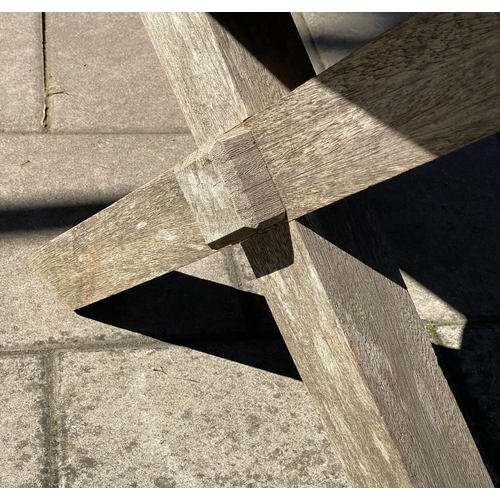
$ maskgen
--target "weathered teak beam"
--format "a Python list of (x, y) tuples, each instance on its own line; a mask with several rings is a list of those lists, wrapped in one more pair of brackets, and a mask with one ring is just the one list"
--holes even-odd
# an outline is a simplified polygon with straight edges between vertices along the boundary
[[(291, 93), (280, 102), (258, 113), (241, 125), (251, 133), (291, 220), (486, 136), (500, 129), (500, 90), (497, 84), (500, 76), (500, 15), (496, 14), (418, 14)], [(28, 264), (48, 285), (51, 289), (73, 308), (84, 306), (207, 256), (213, 252), (204, 239), (173, 173), (167, 172), (43, 247), (29, 258)], [(186, 161), (185, 165), (210, 156), (206, 151), (201, 151)]]
[[(265, 295), (287, 344), (331, 438), (351, 486), (491, 486), (490, 481), (471, 437), (443, 376), (400, 274), (372, 217), (368, 205), (359, 199), (342, 202), (251, 239), (243, 244), (251, 265), (259, 278), (258, 287)], [(150, 14), (142, 15), (161, 62), (166, 69), (186, 116), (197, 124), (194, 133), (203, 140), (213, 139), (219, 131), (229, 128), (236, 112), (240, 121), (271, 99), (287, 92), (287, 88), (250, 54), (259, 50), (259, 43), (271, 50), (279, 62), (282, 80), (300, 73), (306, 80), (313, 71), (290, 15), (218, 15), (219, 19), (237, 36), (247, 35), (246, 50), (210, 16), (203, 14)], [(215, 229), (229, 232), (224, 216), (231, 217), (226, 203), (218, 218), (212, 205), (202, 214)], [(207, 71), (200, 74), (198, 60), (211, 61), (220, 57), (219, 72), (225, 85), (221, 90), (210, 63)], [(247, 154), (239, 154), (240, 162), (233, 168), (245, 170), (259, 168), (258, 158)], [(219, 164), (213, 159), (204, 169), (220, 183)], [(209, 204), (221, 192), (219, 187), (215, 193), (201, 193)], [(434, 420), (447, 421), (446, 427), (436, 428)], [(196, 86), (178, 84), (193, 81), (197, 73)], [(211, 107), (220, 110), (215, 118), (211, 113)], [(263, 183), (271, 194), (265, 199), (272, 199), (272, 188)], [(459, 442), (460, 449), (453, 448), (453, 441)], [(195, 189), (190, 193), (197, 201)]]
[[(247, 118), (279, 100), (290, 91), (315, 76), (294, 24), (280, 22), (286, 15), (248, 13), (235, 17), (224, 14), (214, 14), (208, 17), (204, 14), (178, 15), (173, 13), (168, 15), (156, 14), (142, 14), (142, 18), (148, 30), (150, 37), (198, 146), (203, 146), (239, 124)], [(235, 34), (240, 43), (234, 43)], [(307, 59), (307, 66), (300, 63)]]
[(243, 245), (259, 279), (260, 289), (264, 294), (340, 459), (350, 486), (362, 487), (492, 487), (491, 481), (457, 404), (439, 367), (433, 350), (396, 265), (368, 206), (359, 195), (352, 199), (338, 202), (317, 212), (248, 240)]
[(417, 14), (303, 85), (278, 104), (251, 118), (244, 125), (251, 130), (287, 211), (289, 220), (298, 217), (488, 136), (500, 130), (500, 87), (497, 83), (500, 77), (500, 13), (444, 13), (440, 14)]

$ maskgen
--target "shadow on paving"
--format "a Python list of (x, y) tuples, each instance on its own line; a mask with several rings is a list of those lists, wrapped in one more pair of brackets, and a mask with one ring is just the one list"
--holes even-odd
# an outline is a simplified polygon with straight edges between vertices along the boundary
[(497, 134), (370, 188), (367, 192), (401, 269), (466, 317), (468, 321), (463, 330), (462, 348), (457, 350), (436, 346), (435, 350), (444, 373), (470, 427), (496, 486), (500, 486), (500, 326), (500, 262), (498, 258), (500, 254), (500, 138)]
[(166, 342), (184, 346), (234, 361), (296, 379), (300, 377), (281, 336), (264, 297), (174, 271), (115, 295), (77, 310), (77, 313), (85, 317), (132, 331)]
[[(467, 327), (464, 331), (464, 343), (461, 350), (450, 349), (440, 346), (434, 346), (439, 364), (447, 380), (465, 419), (495, 486), (500, 488), (500, 330), (485, 326), (479, 332), (476, 327)], [(466, 340), (471, 338), (475, 340)]]
[[(378, 185), (337, 205), (360, 206), (361, 199), (368, 196), (376, 212), (400, 267), (419, 282), (469, 318), (469, 323), (464, 327), (462, 350), (455, 350), (437, 346), (435, 350), (441, 367), (460, 406), (496, 486), (500, 485), (500, 326), (496, 326), (500, 311), (500, 293), (496, 284), (500, 282), (500, 265), (498, 261), (500, 238), (500, 150), (497, 136), (491, 137)], [(299, 378), (263, 297), (248, 293), (174, 272), (79, 310), (81, 315), (169, 342), (179, 344), (280, 374)], [(356, 258), (356, 245), (345, 240), (333, 241)], [(371, 262), (373, 268), (397, 282), (391, 272)], [(245, 319), (242, 324), (238, 310), (242, 310)]]
[(75, 203), (73, 206), (64, 205), (40, 206), (25, 208), (13, 208), (0, 210), (0, 232), (7, 232), (39, 230), (58, 227), (63, 228), (71, 228), (105, 208), (117, 200), (113, 199), (94, 203), (80, 204)]
[[(401, 269), (467, 317), (469, 321), (464, 330), (461, 351), (435, 346), (439, 362), (469, 426), (496, 486), (500, 486), (500, 328), (497, 324), (500, 316), (500, 262), (500, 144), (497, 136), (493, 136), (375, 186), (336, 205), (359, 205), (362, 198), (369, 197)], [(263, 369), (299, 378), (263, 297), (177, 273), (169, 274), (80, 310), (81, 315), (167, 341), (187, 346)], [(355, 257), (362, 258), (356, 252), (356, 245), (345, 240), (333, 242)], [(398, 281), (389, 270), (363, 259), (368, 264), (394, 281)], [(254, 344), (242, 342), (239, 350), (234, 342), (229, 353), (227, 341), (247, 341), (257, 337)], [(266, 346), (272, 346), (273, 355), (266, 357)], [(244, 312), (244, 325), (239, 319), (238, 308)]]
[[(320, 54), (324, 54), (328, 57), (329, 54), (344, 54), (354, 52), (374, 40), (374, 33), (382, 33), (406, 20), (414, 14), (409, 12), (400, 13), (379, 12), (377, 13), (351, 13), (343, 19), (348, 23), (341, 31), (340, 35), (333, 29), (325, 23), (322, 30), (321, 24), (318, 30), (314, 30), (313, 38), (314, 44)], [(367, 16), (369, 16), (371, 29), (367, 29)], [(356, 30), (357, 22), (361, 23), (361, 28)]]
[[(491, 137), (373, 187), (363, 194), (371, 198), (401, 269), (467, 317), (469, 322), (464, 329), (462, 350), (456, 351), (440, 347), (435, 348), (441, 366), (456, 397), (496, 486), (500, 486), (500, 329), (496, 325), (500, 317), (500, 266), (498, 257), (500, 248), (500, 163), (499, 146), (495, 137)], [(258, 296), (174, 272), (79, 310), (83, 316), (166, 341), (179, 344), (278, 373), (299, 378), (263, 298)], [(405, 85), (386, 97), (387, 102), (371, 101), (368, 92), (356, 104), (418, 144), (421, 130), (408, 117), (419, 117), (423, 110), (407, 102), (407, 109), (386, 105), (390, 100), (404, 103)], [(5, 231), (12, 231), (17, 217), (27, 230), (50, 226), (51, 211), (41, 215), (35, 212), (5, 213), (3, 218), (12, 219), (3, 226)], [(360, 89), (351, 88), (345, 96), (351, 100), (370, 82), (369, 78), (359, 78)], [(430, 125), (439, 137), (442, 125), (438, 120)], [(332, 90), (342, 94), (342, 89), (325, 80)], [(75, 224), (73, 212), (67, 211), (69, 224)], [(375, 267), (378, 272), (384, 273), (383, 268)]]

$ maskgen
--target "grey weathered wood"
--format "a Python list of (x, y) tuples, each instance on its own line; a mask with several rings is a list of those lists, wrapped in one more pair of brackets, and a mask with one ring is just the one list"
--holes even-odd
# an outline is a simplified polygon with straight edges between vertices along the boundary
[(335, 447), (350, 485), (362, 487), (492, 487), (491, 481), (464, 420), (439, 367), (430, 343), (399, 272), (369, 207), (359, 196), (338, 202), (320, 211), (247, 240), (243, 245), (273, 314)]
[(243, 126), (251, 130), (285, 206), (289, 219), (294, 219), (489, 135), (500, 129), (500, 90), (496, 83), (500, 77), (500, 15), (493, 13), (445, 13), (441, 14), (418, 14), (292, 92), (289, 97), (248, 119)]
[[(258, 113), (244, 123), (252, 132), (284, 204), (289, 219), (297, 218), (311, 211), (490, 134), (500, 128), (500, 91), (497, 84), (500, 68), (498, 14), (418, 14), (291, 93), (280, 102)], [(62, 297), (71, 297), (68, 303), (73, 307), (79, 307), (129, 288), (170, 270), (172, 266), (163, 262), (155, 272), (151, 264), (147, 273), (130, 262), (145, 253), (156, 254), (159, 240), (154, 230), (144, 233), (135, 253), (127, 242), (130, 229), (126, 220), (120, 221), (120, 211), (107, 209), (89, 220), (86, 226), (99, 246), (98, 254), (79, 233), (78, 226), (34, 254), (30, 260), (31, 267)], [(186, 237), (185, 248), (179, 238), (171, 253), (164, 248), (160, 253), (164, 259), (173, 254), (174, 266), (182, 267), (210, 251), (192, 252), (192, 239), (198, 241), (199, 229), (190, 234), (194, 217), (183, 212), (188, 204), (181, 203), (171, 210), (169, 231)], [(133, 219), (135, 210), (140, 221), (149, 222), (156, 214), (141, 208), (143, 191), (123, 198), (120, 207), (130, 206), (126, 217)], [(155, 191), (160, 197), (179, 192), (172, 175), (161, 176)], [(54, 278), (52, 266), (64, 268), (65, 278)], [(83, 270), (79, 259), (91, 252), (94, 256)], [(89, 280), (92, 285), (81, 285), (82, 279)], [(61, 252), (60, 256), (50, 255), (52, 251)], [(151, 229), (161, 222), (150, 222)]]
[[(345, 214), (338, 209), (324, 218), (320, 215), (282, 226), (248, 242), (245, 246), (265, 290), (274, 313), (306, 383), (338, 448), (351, 484), (359, 486), (461, 485), (482, 486), (490, 484), (471, 438), (432, 356), (416, 314), (395, 266), (383, 256), (380, 233), (376, 232), (361, 204)], [(106, 212), (97, 215), (104, 221), (82, 226), (72, 234), (58, 250), (66, 251), (84, 242), (91, 258), (90, 267), (95, 270), (123, 245), (130, 261), (134, 260), (144, 243), (149, 250), (163, 228), (155, 225), (129, 246), (124, 234), (139, 226), (137, 216), (147, 215), (163, 192), (169, 193), (170, 220), (176, 227), (168, 234), (177, 242), (182, 229), (193, 233), (193, 219), (186, 214), (186, 204), (178, 200), (179, 209), (174, 205), (179, 192), (166, 174), (159, 192), (154, 191), (155, 182), (133, 193)], [(198, 236), (191, 241), (197, 249), (186, 248), (186, 260), (208, 252)], [(116, 241), (110, 245), (96, 237), (105, 226), (107, 236), (119, 235)], [(123, 222), (115, 215), (123, 210), (125, 224), (118, 232), (110, 224)], [(80, 290), (80, 296), (87, 300), (96, 293), (90, 288)], [(172, 255), (162, 254), (163, 258), (178, 259), (179, 247), (174, 245)], [(330, 216), (336, 217), (337, 226), (329, 226)], [(379, 304), (390, 304), (391, 310), (385, 311)], [(104, 254), (99, 254), (100, 243), (104, 244)], [(48, 252), (53, 256), (56, 246)]]
[[(220, 248), (232, 243), (236, 243), (285, 219), (285, 209), (251, 134), (239, 127), (235, 132), (224, 134), (221, 139), (216, 141), (202, 161), (196, 159), (176, 167), (175, 174), (188, 203), (195, 216), (207, 244), (213, 248)], [(213, 100), (208, 95), (206, 100)]]
[[(369, 208), (363, 201), (350, 200), (272, 230), (243, 244), (255, 272), (259, 291), (264, 292), (296, 363), (330, 434), (351, 486), (487, 486), (491, 485), (473, 441), (436, 362), (435, 357), (396, 265), (388, 252), (383, 237), (372, 220)], [(244, 93), (245, 98), (265, 101), (273, 96), (272, 90), (259, 86), (260, 73), (243, 61), (233, 61), (232, 71), (255, 85), (254, 91)], [(200, 14), (195, 21), (188, 15), (176, 16), (175, 30), (192, 37), (203, 31), (207, 18)], [(164, 26), (152, 35), (160, 58), (164, 57), (162, 40), (172, 38), (165, 32), (170, 14), (149, 14), (149, 24)], [(198, 66), (189, 51), (191, 44), (186, 41), (187, 53), (168, 44), (168, 56), (174, 67), (178, 58), (191, 72)], [(217, 106), (231, 106), (230, 98), (241, 93), (241, 81), (234, 80), (229, 95), (217, 94)], [(198, 102), (183, 104), (186, 117), (196, 112), (196, 107), (214, 100), (210, 93), (197, 96)], [(205, 134), (226, 127), (232, 119), (219, 115), (219, 123), (212, 129), (206, 124), (211, 117), (201, 116)], [(304, 53), (291, 64), (281, 63), (282, 72), (300, 65), (306, 74), (309, 61)], [(275, 35), (290, 30), (290, 20), (285, 18), (273, 27)], [(251, 168), (254, 160), (245, 158), (233, 170)], [(447, 421), (447, 425), (436, 429), (434, 417)], [(196, 84), (207, 87), (215, 83), (208, 77)], [(233, 46), (224, 35), (222, 39), (226, 52)], [(289, 53), (289, 47), (280, 47), (280, 55)], [(197, 58), (206, 58), (207, 54), (197, 49)], [(221, 34), (217, 32), (212, 40), (221, 43)], [(415, 435), (422, 436), (416, 444), (412, 442)], [(161, 40), (155, 39), (159, 31), (163, 32)], [(221, 216), (208, 210), (216, 220)], [(387, 368), (394, 371), (387, 377)], [(238, 31), (238, 21), (232, 26)], [(213, 158), (208, 167), (214, 168)]]
[[(375, 405), (371, 401), (367, 401), (370, 396), (361, 380), (355, 387), (359, 389), (348, 396), (349, 406), (356, 414), (360, 413), (362, 417), (357, 419), (360, 425), (354, 425), (350, 435), (345, 435), (340, 447), (336, 439), (337, 450), (348, 470), (354, 468), (362, 472), (359, 477), (348, 474), (352, 486), (375, 485), (411, 486), (411, 482), (397, 454), (386, 461), (379, 447), (373, 445), (373, 435), (386, 445), (387, 450), (394, 446)], [(197, 15), (198, 23), (192, 20), (190, 15), (148, 14), (148, 27), (158, 24), (160, 19), (163, 28), (150, 32), (161, 60), (164, 55), (162, 48), (165, 44), (168, 49), (168, 64), (172, 63), (174, 72), (172, 84), (175, 89), (175, 77), (179, 78), (175, 71), (178, 59), (191, 71), (197, 67), (189, 51), (174, 50), (170, 44), (162, 43), (170, 32), (174, 24), (176, 31), (185, 32), (188, 37), (195, 36), (195, 41), (203, 30), (204, 24), (208, 22), (204, 14)], [(295, 275), (290, 283), (286, 273), (277, 272), (284, 281), (283, 287), (279, 290), (266, 290), (275, 298), (271, 302), (280, 310), (297, 310), (302, 300), (301, 293), (307, 293), (317, 301), (315, 308), (309, 308), (299, 311), (304, 324), (316, 323), (318, 318), (328, 316), (331, 311), (331, 305), (324, 300), (318, 285), (309, 281), (310, 289), (302, 289), (299, 282), (294, 281)], [(288, 247), (279, 241), (277, 246), (273, 246), (271, 241), (262, 254), (255, 253), (252, 264), (267, 267), (272, 266), (277, 258), (279, 262), (287, 257), (294, 258), (286, 252)], [(212, 232), (220, 227), (219, 216), (212, 208), (206, 206), (217, 193), (210, 193), (210, 197), (204, 204), (193, 207), (195, 213), (200, 214), (200, 218), (208, 213), (208, 220), (200, 220), (200, 226), (204, 228), (216, 224)], [(196, 103), (189, 99), (182, 105), (187, 118), (201, 109), (208, 110), (207, 101), (211, 100), (212, 93), (197, 95)], [(315, 402), (328, 406), (331, 396), (331, 392), (340, 390), (342, 386), (320, 388), (312, 379), (306, 379), (306, 383), (318, 397)], [(306, 350), (302, 353), (296, 351), (292, 343), (291, 355), (299, 362), (301, 371), (306, 370), (307, 366), (317, 355), (315, 348)], [(230, 108), (233, 94), (239, 95), (237, 81), (225, 97), (222, 93), (216, 93), (216, 107), (227, 104)], [(184, 166), (177, 170), (177, 175), (181, 185), (185, 187), (184, 191), (188, 200), (193, 199), (193, 205), (198, 201), (197, 193), (188, 191), (189, 185), (185, 186), (185, 177), (180, 177), (179, 173), (186, 174), (186, 167)], [(244, 64), (239, 68), (240, 74), (245, 74), (248, 81), (259, 82), (259, 76), (255, 69)], [(205, 183), (201, 189), (199, 175), (196, 175), (196, 181), (190, 184), (199, 189), (198, 196), (204, 196), (211, 188), (212, 182)], [(213, 130), (222, 129), (231, 123), (231, 113), (218, 117), (218, 122)], [(215, 165), (212, 158), (210, 163), (204, 167), (213, 169), (211, 178), (215, 177), (219, 186), (221, 165)], [(245, 98), (255, 95), (257, 99), (264, 94), (272, 97), (272, 92), (260, 88), (254, 90), (253, 94), (245, 93)], [(201, 116), (204, 134), (211, 130), (211, 117), (205, 118)], [(218, 84), (208, 77), (197, 82), (198, 86), (208, 86)], [(280, 324), (285, 339), (293, 333), (287, 324)], [(353, 376), (345, 371), (344, 384), (350, 388)], [(320, 334), (329, 332), (331, 328), (330, 324), (323, 322)], [(197, 56), (206, 60), (207, 54), (197, 48)], [(346, 419), (345, 412), (339, 412), (342, 420), (352, 425), (352, 420)], [(325, 422), (327, 427), (331, 427), (330, 417), (327, 412)], [(310, 63), (305, 55), (296, 62)], [(357, 367), (350, 362), (347, 355), (344, 362), (349, 366)], [(177, 92), (190, 92), (190, 90), (182, 87)], [(318, 316), (318, 308), (326, 308), (322, 313)], [(286, 231), (288, 226), (281, 226), (281, 231)], [(197, 168), (196, 174), (202, 171), (202, 166)], [(194, 49), (186, 42), (186, 49)], [(154, 39), (162, 32), (160, 40)], [(290, 293), (290, 287), (298, 293)], [(189, 163), (187, 168), (192, 168), (193, 163)], [(304, 359), (308, 360), (305, 364), (300, 362)], [(177, 23), (171, 22), (173, 16)], [(360, 397), (358, 393), (362, 393), (364, 397)], [(216, 220), (210, 220), (214, 215)], [(300, 239), (300, 234), (294, 237)], [(224, 218), (224, 213), (219, 214)], [(169, 41), (173, 38), (168, 36)], [(372, 442), (371, 446), (366, 443)], [(370, 453), (366, 452), (369, 447)], [(373, 433), (375, 427), (377, 432)]]
[[(288, 13), (216, 13), (209, 15), (205, 13), (142, 13), (142, 18), (155, 48), (159, 59), (165, 70), (198, 146), (205, 146), (256, 112), (261, 110), (315, 75), (296, 29)], [(224, 276), (229, 268), (232, 278), (231, 285), (249, 291), (253, 286), (246, 277), (252, 272), (241, 262), (246, 260), (240, 246), (224, 248), (225, 270), (218, 274)], [(190, 264), (188, 272), (202, 278), (207, 276), (206, 267), (216, 267), (218, 256), (213, 256), (203, 262)], [(249, 73), (255, 77), (248, 78)]]
[[(158, 56), (165, 70), (188, 123), (198, 145), (203, 145), (239, 124), (250, 116), (276, 101), (288, 92), (314, 76), (314, 71), (309, 63), (301, 39), (288, 13), (243, 14), (167, 13), (142, 13), (142, 17)], [(297, 61), (308, 61), (303, 65)]]
[(48, 243), (26, 258), (26, 265), (45, 282), (48, 287), (64, 302), (75, 309), (146, 281), (209, 255), (214, 252), (205, 242), (172, 171), (168, 171)]
[(500, 130), (500, 13), (444, 13), (440, 14), (417, 14), (292, 92), (287, 98), (249, 119), (245, 126), (250, 127), (286, 208), (289, 219), (293, 219), (485, 137)]
[[(299, 222), (293, 221), (289, 226), (283, 225), (242, 244), (259, 278), (259, 283), (305, 384), (319, 413), (342, 465), (349, 485), (353, 487), (409, 487), (413, 486), (396, 444), (389, 432), (383, 415), (379, 410), (364, 377), (356, 356), (346, 339), (345, 332), (321, 280), (327, 269), (311, 259), (308, 252), (318, 253), (313, 249), (320, 241), (305, 240), (307, 235)], [(349, 309), (362, 308), (364, 304), (356, 298)], [(322, 256), (325, 264), (332, 260), (329, 248)]]
[[(179, 268), (211, 254), (213, 250), (207, 245), (176, 181), (173, 173), (167, 172), (147, 186), (131, 193), (117, 203), (45, 245), (27, 259), (26, 264), (66, 303), (74, 310), (137, 285), (172, 270), (172, 264)], [(218, 15), (219, 22), (203, 13), (149, 13), (141, 15), (154, 41), (159, 58), (166, 70), (197, 143), (205, 146), (219, 136), (286, 93), (288, 88), (297, 86), (315, 74), (306, 58), (307, 65), (296, 64), (289, 73), (284, 73), (278, 65), (272, 74), (227, 32), (220, 23), (230, 26), (236, 21), (232, 15)], [(293, 60), (295, 55), (304, 55), (305, 51), (293, 24), (280, 20), (290, 18), (289, 14), (268, 14), (253, 21), (244, 42), (272, 68), (273, 58), (268, 62), (269, 47), (287, 47), (282, 52), (286, 60)], [(260, 78), (246, 79), (237, 69), (248, 67)], [(196, 50), (205, 56), (198, 58), (200, 69), (188, 62)], [(271, 29), (277, 23), (285, 27), (282, 31)], [(260, 87), (269, 90), (269, 95), (255, 90)], [(256, 37), (250, 36), (257, 27), (260, 35)], [(211, 103), (207, 105), (205, 96), (211, 96)], [(232, 81), (237, 77), (238, 87)]]

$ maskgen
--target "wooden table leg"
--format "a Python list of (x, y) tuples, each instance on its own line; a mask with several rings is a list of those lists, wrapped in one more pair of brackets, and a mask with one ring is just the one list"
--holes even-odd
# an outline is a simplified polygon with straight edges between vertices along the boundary
[[(265, 295), (296, 364), (327, 429), (351, 486), (487, 487), (492, 485), (472, 438), (437, 363), (429, 341), (380, 230), (361, 194), (246, 241), (243, 246), (258, 279), (258, 287)], [(219, 15), (215, 18), (204, 14), (144, 14), (143, 18), (159, 57), (165, 68), (198, 144), (206, 144), (312, 76), (312, 68), (290, 17), (279, 15)]]

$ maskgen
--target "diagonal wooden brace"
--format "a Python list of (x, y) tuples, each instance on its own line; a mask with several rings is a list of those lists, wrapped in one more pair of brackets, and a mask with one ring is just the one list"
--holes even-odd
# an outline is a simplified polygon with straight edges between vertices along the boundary
[[(487, 136), (500, 130), (500, 18), (499, 14), (417, 14), (326, 71), (302, 85), (279, 102), (255, 114), (243, 124), (250, 128), (285, 207), (288, 220), (292, 220)], [(210, 255), (214, 250), (207, 245), (172, 171), (165, 173), (33, 253), (26, 262), (70, 307), (78, 308), (129, 288)], [(473, 57), (464, 57), (464, 53), (473, 53)]]

